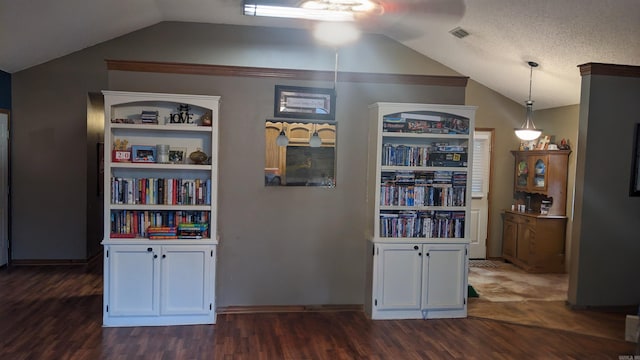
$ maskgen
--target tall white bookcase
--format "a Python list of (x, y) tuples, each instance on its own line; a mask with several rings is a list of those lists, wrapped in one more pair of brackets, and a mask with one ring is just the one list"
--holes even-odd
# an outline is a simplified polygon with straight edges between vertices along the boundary
[(463, 106), (399, 103), (377, 103), (370, 106), (369, 154), (367, 174), (368, 255), (365, 310), (372, 319), (418, 319), (467, 317), (467, 304), (468, 251), (470, 228), (472, 137), (474, 126), (475, 107)]
[[(108, 91), (103, 91), (105, 108), (104, 173), (104, 284), (103, 326), (128, 326), (214, 324), (216, 320), (215, 297), (215, 281), (217, 238), (217, 186), (219, 97), (209, 96)], [(195, 235), (178, 238), (167, 235), (152, 239), (147, 227), (153, 226), (157, 229), (176, 227), (180, 223), (197, 224), (202, 229), (206, 223), (206, 230)], [(148, 156), (157, 145), (168, 145), (173, 156), (168, 159), (158, 153)], [(190, 161), (187, 156), (198, 149), (209, 157), (204, 163)], [(114, 154), (116, 144), (133, 152)], [(121, 161), (130, 156), (138, 161)]]

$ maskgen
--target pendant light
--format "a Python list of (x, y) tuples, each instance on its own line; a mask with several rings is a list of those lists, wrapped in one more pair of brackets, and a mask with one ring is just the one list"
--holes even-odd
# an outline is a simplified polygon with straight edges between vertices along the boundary
[(286, 124), (282, 123), (282, 128), (280, 133), (276, 139), (276, 144), (281, 147), (285, 147), (288, 145), (289, 141), (289, 140), (285, 133), (285, 125)]
[(322, 145), (322, 141), (317, 131), (317, 124), (314, 124), (314, 131), (309, 141), (309, 146), (315, 148), (319, 147)]
[(533, 102), (531, 98), (532, 72), (534, 67), (538, 67), (538, 63), (532, 61), (528, 61), (528, 65), (530, 66), (530, 74), (529, 95), (529, 99), (525, 102), (526, 106), (526, 119), (522, 127), (515, 129), (515, 133), (517, 137), (524, 141), (529, 141), (537, 139), (542, 133), (542, 129), (536, 129), (536, 128), (533, 122)]

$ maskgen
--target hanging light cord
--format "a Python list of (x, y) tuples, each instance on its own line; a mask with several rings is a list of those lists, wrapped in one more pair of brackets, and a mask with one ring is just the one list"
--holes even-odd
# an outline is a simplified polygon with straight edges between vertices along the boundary
[(336, 46), (335, 50), (335, 54), (334, 71), (334, 92), (336, 89), (338, 72), (338, 49)]
[(531, 101), (532, 83), (532, 74), (533, 68), (538, 66), (538, 63), (532, 61), (528, 61), (528, 65), (530, 66), (530, 78), (529, 91), (529, 95), (528, 100)]

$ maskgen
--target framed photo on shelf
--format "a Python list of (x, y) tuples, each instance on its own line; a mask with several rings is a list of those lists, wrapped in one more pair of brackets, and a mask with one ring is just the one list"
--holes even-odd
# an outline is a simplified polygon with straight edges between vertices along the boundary
[(156, 160), (156, 146), (131, 145), (131, 161), (133, 162), (150, 163), (154, 163)]
[(185, 163), (186, 157), (187, 149), (183, 147), (171, 147), (169, 151), (169, 162), (175, 164), (181, 164)]
[(548, 145), (550, 142), (550, 136), (546, 135), (542, 135), (538, 140), (536, 147), (536, 150), (546, 150)]
[(630, 196), (640, 196), (640, 123), (636, 123), (635, 126), (633, 145), (631, 176), (630, 192)]
[(335, 120), (335, 90), (328, 88), (316, 88), (287, 86), (275, 85), (274, 114), (275, 117), (314, 119), (327, 120)]

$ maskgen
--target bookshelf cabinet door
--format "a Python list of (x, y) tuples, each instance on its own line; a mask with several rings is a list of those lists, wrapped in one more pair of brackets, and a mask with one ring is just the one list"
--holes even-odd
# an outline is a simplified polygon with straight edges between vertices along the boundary
[(377, 308), (380, 310), (401, 310), (420, 309), (421, 285), (421, 270), (422, 264), (421, 249), (421, 245), (407, 244), (378, 244), (377, 273)]
[(213, 246), (203, 246), (191, 245), (187, 246), (175, 245), (162, 246), (162, 255), (161, 260), (162, 264), (161, 305), (161, 314), (166, 315), (205, 315), (212, 312), (212, 286), (211, 271), (213, 264), (213, 257), (214, 251)]
[(159, 299), (160, 275), (158, 258), (159, 252), (159, 247), (140, 245), (111, 245), (108, 250), (108, 281), (106, 285), (108, 289), (108, 313), (110, 317), (127, 316), (155, 316), (159, 314)]
[(466, 249), (466, 245), (462, 244), (428, 244), (424, 246), (424, 251), (422, 295), (422, 308), (428, 310), (440, 310), (461, 309), (465, 307), (466, 299), (466, 276), (467, 272)]

